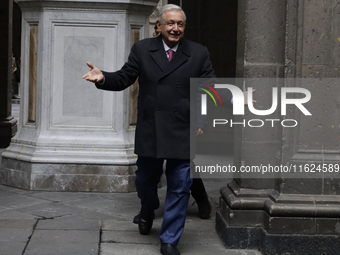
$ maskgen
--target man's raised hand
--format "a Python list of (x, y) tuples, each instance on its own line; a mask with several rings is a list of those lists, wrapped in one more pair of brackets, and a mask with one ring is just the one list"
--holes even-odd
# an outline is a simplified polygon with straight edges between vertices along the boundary
[(85, 80), (95, 83), (103, 81), (104, 77), (103, 73), (95, 66), (87, 62), (88, 67), (92, 69), (84, 75), (83, 78), (83, 79), (87, 79)]

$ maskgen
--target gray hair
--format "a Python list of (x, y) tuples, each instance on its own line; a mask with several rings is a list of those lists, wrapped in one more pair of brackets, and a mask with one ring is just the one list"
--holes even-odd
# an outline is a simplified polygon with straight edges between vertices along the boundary
[(164, 14), (166, 11), (171, 10), (178, 10), (182, 12), (184, 16), (184, 21), (186, 24), (186, 15), (180, 6), (179, 6), (172, 4), (166, 4), (168, 5), (164, 5), (160, 10), (158, 15), (158, 19), (161, 24), (163, 22)]

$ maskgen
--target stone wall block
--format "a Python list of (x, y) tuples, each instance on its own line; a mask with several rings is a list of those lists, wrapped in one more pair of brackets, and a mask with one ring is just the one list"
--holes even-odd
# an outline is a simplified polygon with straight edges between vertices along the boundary
[(246, 26), (246, 54), (245, 61), (251, 63), (282, 63), (284, 60), (284, 49), (282, 48), (285, 38), (284, 27), (285, 29), (285, 13), (281, 11), (285, 9), (285, 2), (281, 1), (275, 1), (265, 0), (263, 1), (247, 1)]

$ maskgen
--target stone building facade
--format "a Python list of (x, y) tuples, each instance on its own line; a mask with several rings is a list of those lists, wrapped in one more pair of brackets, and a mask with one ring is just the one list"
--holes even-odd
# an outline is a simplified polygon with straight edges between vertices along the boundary
[[(74, 71), (79, 77), (86, 70), (79, 65), (87, 60), (65, 52), (81, 52), (88, 49), (86, 45), (102, 45), (89, 49), (95, 61), (107, 69), (117, 69), (124, 63), (133, 42), (152, 34), (153, 19), (148, 17), (159, 1), (108, 1), (94, 4), (90, 2), (17, 0), (23, 12), (22, 53), (24, 57), (22, 75), (27, 80), (22, 89), (22, 109), (19, 131), (3, 154), (1, 170), (1, 182), (8, 185), (35, 190), (73, 190), (119, 192), (133, 191), (133, 175), (135, 156), (133, 152), (133, 121), (130, 116), (132, 90), (113, 95), (87, 89), (80, 93), (81, 83), (67, 71), (72, 67), (77, 66)], [(214, 0), (171, 0), (167, 2), (182, 5), (188, 17), (186, 36), (207, 46), (218, 77), (264, 78), (281, 79), (282, 83), (266, 85), (270, 88), (256, 87), (257, 109), (268, 109), (272, 102), (272, 87), (303, 87), (311, 91), (312, 99), (307, 105), (313, 116), (307, 119), (296, 107), (289, 108), (285, 116), (275, 115), (279, 120), (295, 119), (300, 123), (297, 128), (275, 127), (265, 127), (258, 129), (240, 126), (233, 129), (234, 165), (238, 167), (265, 164), (276, 166), (322, 164), (335, 165), (340, 163), (339, 144), (340, 130), (339, 126), (340, 26), (340, 2), (336, 0), (323, 1), (291, 0), (226, 1)], [(322, 174), (317, 177), (309, 176), (302, 178), (249, 178), (238, 176), (221, 188), (220, 204), (216, 219), (216, 229), (228, 249), (259, 249), (264, 254), (290, 254), (294, 255), (317, 254), (337, 254), (340, 246), (340, 179), (335, 175)], [(10, 99), (7, 80), (1, 88), (0, 128), (2, 141), (7, 141), (16, 132), (16, 123), (10, 116)], [(80, 99), (95, 99), (105, 104), (86, 106), (87, 100), (80, 105), (74, 105), (69, 93)], [(302, 78), (312, 78), (320, 81), (328, 79), (326, 83), (303, 84), (286, 82), (290, 79), (296, 81)], [(2, 59), (9, 60), (11, 29), (8, 25), (6, 48), (1, 54)], [(5, 1), (7, 5), (2, 25), (10, 23), (11, 1)], [(10, 77), (7, 61), (2, 61), (4, 77)], [(254, 118), (247, 110), (243, 118)], [(106, 41), (113, 42), (114, 47), (106, 45)], [(32, 52), (37, 53), (37, 59), (33, 57)], [(69, 88), (69, 82), (73, 84), (74, 88)], [(107, 58), (116, 60), (110, 63)]]

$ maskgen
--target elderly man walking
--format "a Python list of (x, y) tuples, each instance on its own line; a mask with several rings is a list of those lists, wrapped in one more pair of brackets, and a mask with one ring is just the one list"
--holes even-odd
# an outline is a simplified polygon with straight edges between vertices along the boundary
[(159, 206), (159, 201), (157, 193), (157, 185), (163, 172), (162, 166), (165, 159), (166, 161), (167, 193), (165, 203), (164, 217), (160, 235), (161, 247), (161, 254), (174, 255), (180, 254), (177, 248), (178, 243), (184, 227), (192, 180), (190, 176), (190, 166), (192, 162), (190, 158), (190, 78), (195, 77), (207, 78), (214, 77), (214, 73), (207, 48), (184, 38), (184, 33), (186, 26), (186, 15), (179, 6), (169, 4), (164, 6), (160, 11), (157, 26), (160, 31), (161, 35), (155, 38), (148, 38), (135, 43), (131, 50), (128, 60), (121, 69), (115, 72), (102, 72), (92, 64), (87, 63), (91, 70), (82, 77), (87, 80), (95, 83), (97, 88), (112, 91), (121, 91), (132, 85), (139, 76), (138, 115), (135, 137), (135, 152), (138, 156), (136, 175), (136, 185), (138, 196), (141, 200), (141, 211), (138, 224), (139, 232), (144, 235), (148, 234), (152, 228), (154, 212)]

